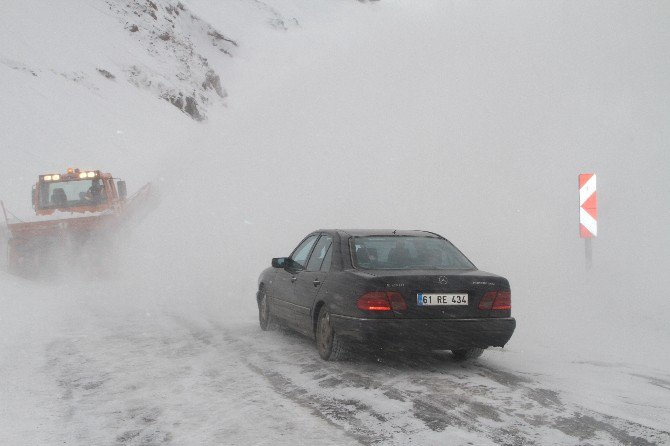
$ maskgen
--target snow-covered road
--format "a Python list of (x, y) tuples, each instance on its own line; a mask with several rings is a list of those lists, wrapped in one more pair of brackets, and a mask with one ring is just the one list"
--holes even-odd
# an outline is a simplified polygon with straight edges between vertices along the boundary
[[(318, 356), (311, 340), (284, 330), (262, 332), (250, 312), (233, 316), (166, 306), (144, 306), (142, 296), (125, 296), (114, 304), (112, 295), (65, 298), (65, 290), (58, 290), (59, 310), (39, 297), (29, 298), (22, 303), (21, 314), (34, 314), (34, 319), (14, 319), (28, 334), (5, 332), (5, 354), (11, 356), (11, 349), (25, 353), (3, 364), (3, 422), (4, 444), (259, 444), (423, 444), (619, 444), (640, 445), (669, 443), (670, 374), (622, 363), (566, 362), (560, 357), (510, 349), (489, 350), (481, 359), (468, 363), (456, 362), (449, 354), (359, 355), (341, 363), (323, 362)], [(41, 333), (40, 326), (46, 322), (51, 328)], [(65, 312), (63, 301), (71, 305)]]

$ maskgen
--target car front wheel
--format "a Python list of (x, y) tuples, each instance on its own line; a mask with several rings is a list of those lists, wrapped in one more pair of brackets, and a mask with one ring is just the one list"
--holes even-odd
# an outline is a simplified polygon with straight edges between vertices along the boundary
[(336, 361), (342, 359), (346, 356), (346, 348), (343, 340), (334, 332), (330, 315), (324, 305), (320, 310), (318, 316), (315, 335), (318, 352), (322, 359)]
[(264, 291), (258, 303), (259, 309), (259, 320), (260, 326), (263, 331), (269, 331), (273, 326), (272, 315), (271, 313), (267, 296)]

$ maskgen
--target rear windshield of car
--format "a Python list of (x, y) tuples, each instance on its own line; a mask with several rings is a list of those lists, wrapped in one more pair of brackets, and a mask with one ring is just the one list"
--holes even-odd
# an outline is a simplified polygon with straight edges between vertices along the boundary
[(353, 237), (350, 242), (354, 267), (366, 269), (475, 269), (475, 267), (461, 252), (445, 239), (417, 236), (368, 236), (364, 237)]

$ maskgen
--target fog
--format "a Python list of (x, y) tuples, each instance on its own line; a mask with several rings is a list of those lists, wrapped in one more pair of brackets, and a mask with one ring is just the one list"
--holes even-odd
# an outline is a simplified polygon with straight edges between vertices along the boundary
[[(255, 323), (257, 278), (273, 257), (286, 256), (307, 233), (320, 228), (386, 228), (431, 230), (447, 237), (481, 269), (508, 277), (512, 288), (512, 312), (518, 327), (506, 349), (558, 358), (554, 367), (575, 360), (620, 361), (668, 371), (669, 274), (670, 111), (670, 7), (664, 2), (550, 2), (468, 3), (436, 1), (323, 2), (283, 0), (267, 3), (285, 19), (287, 30), (267, 26), (267, 10), (241, 2), (182, 1), (191, 11), (239, 41), (233, 57), (208, 60), (219, 73), (229, 96), (209, 109), (206, 122), (194, 122), (164, 101), (119, 80), (89, 90), (52, 80), (55, 64), (119, 64), (123, 51), (108, 58), (103, 53), (118, 42), (112, 33), (102, 37), (85, 25), (81, 36), (60, 59), (45, 56), (63, 49), (40, 38), (43, 16), (32, 19), (18, 1), (10, 9), (18, 21), (1, 36), (0, 57), (43, 69), (35, 79), (1, 64), (2, 95), (11, 104), (1, 109), (3, 174), (0, 180), (0, 198), (19, 218), (30, 218), (28, 192), (37, 174), (71, 166), (103, 169), (126, 179), (131, 193), (149, 181), (160, 191), (160, 205), (138, 224), (125, 230), (116, 248), (120, 266), (112, 277), (43, 283), (1, 276), (16, 296), (50, 290), (65, 295), (69, 286), (94, 286), (107, 302), (99, 305), (111, 314), (168, 313), (202, 321), (216, 319), (224, 324)], [(577, 174), (593, 172), (598, 175), (598, 237), (593, 240), (593, 269), (586, 270), (584, 240), (579, 238)], [(87, 9), (80, 1), (62, 14)]]
[[(342, 6), (301, 20), (301, 26), (258, 49), (228, 77), (229, 105), (183, 140), (187, 150), (176, 147), (162, 160), (163, 205), (137, 235), (147, 242), (139, 271), (168, 287), (177, 287), (193, 305), (213, 300), (225, 308), (242, 307), (254, 314), (256, 277), (273, 256), (287, 255), (304, 235), (317, 228), (415, 228), (439, 232), (460, 247), (479, 268), (507, 276), (512, 283), (514, 311), (520, 325), (512, 343), (567, 347), (573, 355), (575, 341), (591, 354), (597, 350), (620, 356), (635, 354), (645, 361), (663, 353), (653, 334), (666, 334), (668, 276), (662, 273), (668, 265), (667, 200), (670, 185), (667, 118), (670, 114), (667, 25), (667, 16), (649, 7), (637, 10), (629, 4), (603, 11), (602, 5), (524, 4), (476, 8), (427, 1), (420, 6), (401, 3)], [(594, 241), (594, 269), (585, 272), (584, 241), (578, 237), (578, 173), (597, 172), (599, 183), (599, 236)], [(216, 24), (216, 4), (192, 4)]]

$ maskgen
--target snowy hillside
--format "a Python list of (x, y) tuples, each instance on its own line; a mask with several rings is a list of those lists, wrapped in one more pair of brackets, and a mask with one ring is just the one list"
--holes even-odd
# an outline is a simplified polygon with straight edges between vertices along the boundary
[[(65, 2), (8, 0), (0, 17), (1, 155), (0, 198), (18, 220), (34, 219), (28, 192), (39, 174), (74, 167), (102, 169), (126, 180), (131, 194), (149, 181), (160, 187), (161, 206), (120, 238), (116, 275), (102, 279), (81, 273), (32, 282), (0, 271), (0, 444), (620, 444), (670, 444), (670, 339), (668, 302), (670, 161), (670, 8), (664, 2), (471, 4), (436, 1), (276, 0), (73, 0)], [(258, 274), (277, 256), (288, 255), (304, 234), (321, 227), (417, 228), (439, 232), (454, 242), (481, 269), (509, 277), (517, 330), (505, 349), (492, 349), (475, 362), (463, 364), (441, 356), (373, 357), (340, 363), (321, 362), (311, 341), (286, 332), (260, 332), (255, 297)], [(583, 240), (578, 238), (577, 173), (598, 173), (600, 234), (594, 241), (594, 268), (585, 272)]]
[(50, 27), (31, 19), (19, 8), (10, 6), (4, 30), (6, 42), (10, 37), (22, 44), (15, 47), (3, 48), (3, 57), (0, 61), (5, 67), (39, 78), (55, 75), (94, 91), (104, 88), (97, 77), (101, 76), (111, 81), (126, 81), (140, 88), (149, 90), (156, 96), (167, 101), (197, 120), (204, 119), (204, 109), (213, 101), (221, 102), (226, 94), (216, 70), (210, 64), (208, 59), (213, 58), (215, 63), (221, 63), (222, 55), (232, 57), (237, 43), (191, 13), (181, 2), (134, 1), (126, 3), (110, 0), (105, 2), (71, 2), (56, 6), (46, 3), (41, 5), (42, 13), (54, 19)]

